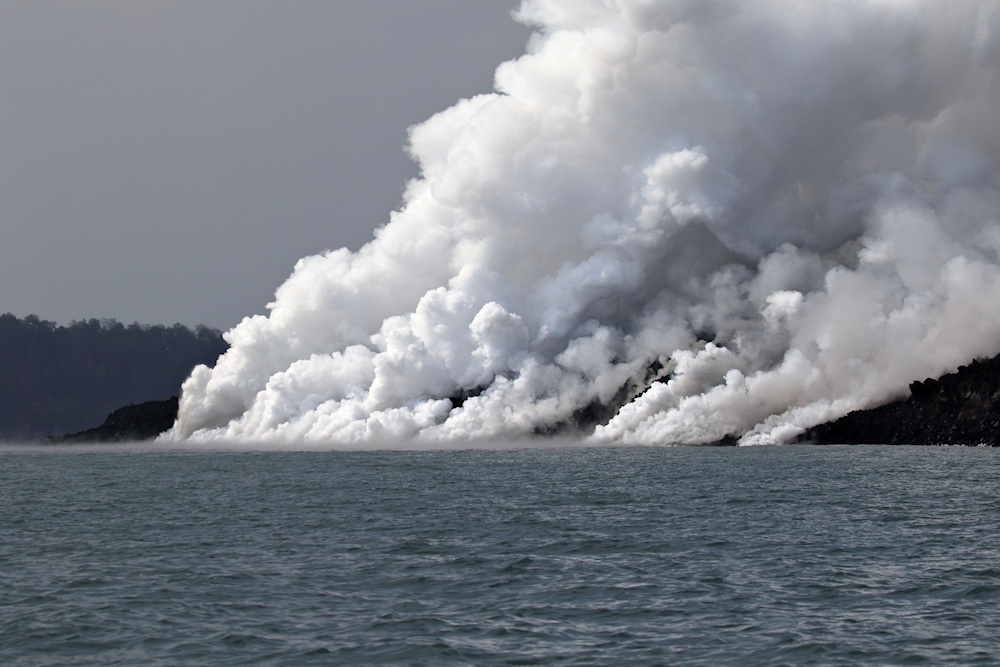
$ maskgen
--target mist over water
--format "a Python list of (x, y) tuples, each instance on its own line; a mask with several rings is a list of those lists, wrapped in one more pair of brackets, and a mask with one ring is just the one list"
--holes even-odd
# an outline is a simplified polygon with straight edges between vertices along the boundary
[(525, 0), (517, 16), (537, 29), (524, 56), (497, 68), (495, 93), (464, 100), (410, 130), (410, 149), (422, 176), (406, 185), (404, 204), (358, 253), (341, 249), (302, 259), (276, 294), (268, 316), (249, 317), (226, 335), (231, 347), (212, 368), (198, 367), (185, 385), (172, 439), (248, 439), (281, 442), (407, 438), (430, 441), (516, 436), (551, 431), (590, 414), (595, 442), (696, 445), (735, 435), (741, 444), (784, 443), (811, 426), (906, 393), (909, 382), (951, 371), (974, 358), (1000, 353), (1000, 132), (997, 71), (1000, 66), (1000, 0), (846, 0), (822, 3), (776, 0)]

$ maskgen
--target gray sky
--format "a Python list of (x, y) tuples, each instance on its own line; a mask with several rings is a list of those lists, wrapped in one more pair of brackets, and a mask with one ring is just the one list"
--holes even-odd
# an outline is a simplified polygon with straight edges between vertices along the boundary
[(92, 317), (111, 317), (127, 322), (205, 324), (225, 328), (263, 309), (299, 257), (329, 248), (360, 246), (400, 203), (402, 186), (417, 171), (403, 151), (407, 128), (464, 97), (491, 90), (495, 65), (522, 53), (529, 31), (509, 18), (518, 0), (93, 0), (0, 0), (0, 311), (65, 322)]

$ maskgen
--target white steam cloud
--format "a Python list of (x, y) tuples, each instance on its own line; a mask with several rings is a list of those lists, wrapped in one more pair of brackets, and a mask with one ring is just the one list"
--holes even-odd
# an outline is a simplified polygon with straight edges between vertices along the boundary
[(411, 130), (411, 151), (423, 175), (407, 185), (403, 208), (356, 254), (342, 249), (302, 259), (277, 293), (268, 316), (249, 317), (226, 335), (231, 347), (213, 369), (199, 367), (184, 385), (179, 418), (169, 438), (287, 441), (494, 438), (548, 432), (568, 423), (598, 423), (593, 439), (628, 443), (707, 443), (732, 435), (745, 444), (785, 442), (820, 422), (905, 394), (910, 381), (942, 374), (1000, 347), (1000, 0), (524, 0), (518, 17), (538, 28), (525, 55), (497, 69), (497, 93), (462, 101)]

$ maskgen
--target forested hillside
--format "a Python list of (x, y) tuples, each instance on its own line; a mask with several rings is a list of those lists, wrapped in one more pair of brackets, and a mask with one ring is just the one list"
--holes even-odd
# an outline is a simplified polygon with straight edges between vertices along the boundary
[(127, 325), (108, 319), (77, 321), (62, 327), (33, 315), (21, 319), (5, 313), (0, 316), (0, 439), (35, 438), (81, 430), (101, 423), (108, 414), (119, 407), (150, 400), (165, 399), (179, 394), (181, 384), (196, 364), (212, 364), (227, 347), (219, 331), (200, 326), (193, 330), (179, 324), (171, 326)]

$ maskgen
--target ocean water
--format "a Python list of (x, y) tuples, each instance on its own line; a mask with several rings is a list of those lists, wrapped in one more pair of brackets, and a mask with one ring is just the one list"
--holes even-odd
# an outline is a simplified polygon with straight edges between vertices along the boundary
[(120, 448), (0, 449), (0, 664), (13, 665), (259, 664), (263, 665), (360, 664), (588, 665), (746, 664), (998, 664), (1000, 648), (1000, 451), (972, 448), (806, 447), (762, 448), (527, 448), (444, 451), (196, 451), (124, 446)]

